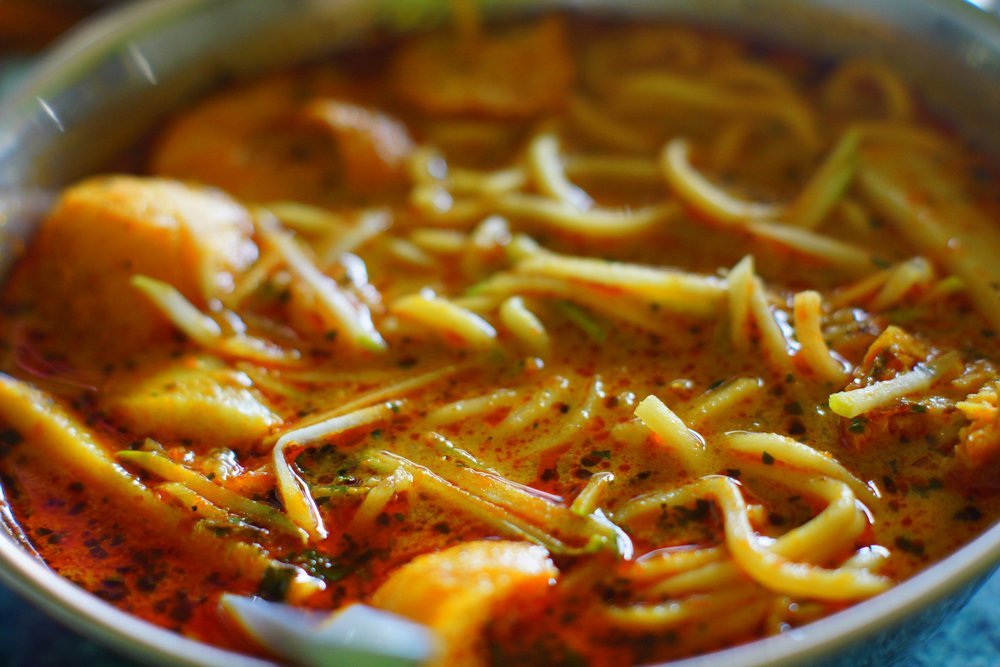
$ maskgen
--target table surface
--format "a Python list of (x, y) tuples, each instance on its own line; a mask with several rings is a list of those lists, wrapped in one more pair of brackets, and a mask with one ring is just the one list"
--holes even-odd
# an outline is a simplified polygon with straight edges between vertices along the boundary
[[(94, 643), (63, 627), (4, 587), (0, 586), (0, 667), (43, 667), (69, 664), (103, 667), (133, 667), (138, 664)], [(949, 621), (923, 645), (913, 647), (907, 660), (900, 662), (912, 667), (997, 667), (1000, 663), (1000, 571), (977, 592), (965, 608)], [(0, 97), (22, 76), (31, 60), (26, 58), (12, 58), (9, 54), (0, 61)]]

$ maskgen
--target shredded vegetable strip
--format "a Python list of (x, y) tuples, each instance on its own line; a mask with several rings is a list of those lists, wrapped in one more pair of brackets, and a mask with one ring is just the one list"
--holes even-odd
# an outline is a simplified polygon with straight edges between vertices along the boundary
[(266, 230), (266, 236), (271, 247), (282, 256), (289, 269), (311, 289), (322, 309), (323, 313), (333, 326), (343, 333), (346, 340), (361, 349), (377, 352), (385, 349), (386, 345), (371, 319), (371, 315), (367, 307), (349, 298), (333, 280), (321, 272), (298, 245), (294, 238), (288, 234), (277, 230)]
[(905, 396), (929, 390), (941, 377), (961, 366), (956, 352), (950, 352), (926, 364), (917, 365), (913, 370), (903, 373), (891, 379), (877, 382), (861, 388), (836, 393), (830, 396), (829, 405), (834, 412), (842, 417), (853, 418), (875, 409), (889, 405)]
[(214, 320), (200, 311), (183, 296), (177, 289), (166, 283), (145, 276), (137, 275), (132, 278), (132, 285), (146, 296), (179, 329), (199, 345), (226, 355), (263, 363), (294, 363), (298, 357), (297, 353), (282, 350), (268, 341), (243, 335), (224, 337), (221, 326)]
[(394, 412), (391, 405), (384, 404), (366, 408), (342, 415), (302, 428), (287, 432), (278, 439), (272, 451), (272, 463), (276, 478), (276, 484), (283, 504), (288, 515), (294, 523), (304, 529), (313, 540), (325, 539), (328, 533), (307, 485), (292, 468), (287, 459), (286, 448), (294, 446), (307, 446), (315, 442), (349, 430), (390, 420)]
[(116, 457), (122, 462), (132, 464), (171, 482), (182, 484), (209, 501), (244, 517), (262, 527), (278, 531), (304, 541), (305, 535), (281, 513), (268, 505), (248, 499), (217, 484), (202, 475), (182, 466), (155, 452), (131, 450), (118, 451)]
[(848, 188), (857, 165), (857, 153), (862, 133), (857, 129), (850, 129), (843, 135), (814, 175), (789, 208), (786, 219), (793, 224), (807, 228), (817, 227)]

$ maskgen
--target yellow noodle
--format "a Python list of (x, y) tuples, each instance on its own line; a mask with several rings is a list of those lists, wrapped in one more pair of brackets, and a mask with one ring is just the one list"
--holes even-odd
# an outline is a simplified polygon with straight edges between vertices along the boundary
[(790, 560), (773, 552), (754, 535), (747, 513), (747, 505), (736, 482), (726, 477), (708, 476), (677, 490), (631, 501), (614, 514), (617, 520), (627, 522), (639, 514), (658, 509), (665, 504), (685, 504), (699, 498), (712, 497), (723, 511), (727, 547), (740, 568), (759, 583), (772, 590), (786, 594), (828, 600), (848, 600), (869, 597), (891, 586), (891, 581), (862, 570), (840, 569), (828, 569)]
[(488, 214), (490, 207), (489, 202), (483, 199), (455, 199), (444, 186), (436, 185), (417, 185), (410, 191), (410, 203), (421, 215), (424, 222), (441, 226), (466, 228), (472, 226)]
[(574, 96), (570, 101), (568, 107), (568, 115), (573, 127), (591, 141), (611, 150), (634, 152), (646, 152), (652, 143), (648, 137), (630, 125), (616, 118), (590, 101), (579, 96)]
[(821, 260), (846, 271), (857, 274), (866, 274), (875, 270), (876, 266), (870, 253), (860, 247), (799, 227), (775, 223), (757, 221), (747, 223), (745, 228), (754, 236), (774, 242), (813, 258)]
[(742, 351), (747, 349), (750, 336), (750, 327), (752, 314), (751, 307), (755, 286), (754, 282), (755, 274), (754, 259), (752, 255), (746, 255), (730, 271), (727, 277), (727, 303), (728, 307), (730, 340), (734, 348)]
[(267, 204), (263, 207), (281, 221), (285, 227), (292, 229), (298, 232), (315, 233), (335, 233), (344, 234), (349, 231), (350, 225), (344, 220), (343, 216), (329, 210), (293, 201), (280, 201)]
[(599, 376), (595, 376), (587, 391), (586, 396), (572, 415), (565, 420), (560, 428), (554, 435), (541, 438), (522, 447), (519, 453), (523, 456), (541, 457), (548, 451), (565, 443), (587, 425), (591, 419), (598, 404), (605, 396), (602, 380)]
[(329, 410), (305, 417), (292, 425), (290, 429), (298, 430), (303, 429), (378, 403), (393, 402), (407, 395), (457, 373), (463, 370), (468, 366), (456, 365), (450, 365), (415, 375), (368, 392)]
[(525, 186), (528, 180), (526, 171), (518, 165), (504, 169), (484, 172), (469, 169), (455, 168), (451, 169), (445, 183), (451, 192), (457, 195), (495, 195), (518, 190)]
[(328, 235), (318, 254), (320, 262), (324, 266), (336, 262), (342, 254), (352, 252), (356, 250), (389, 228), (391, 221), (391, 217), (388, 211), (381, 209), (363, 211), (353, 226), (345, 231), (335, 231)]
[(954, 142), (937, 132), (924, 127), (905, 123), (886, 121), (858, 121), (851, 126), (861, 133), (864, 142), (868, 144), (877, 143), (893, 144), (911, 150), (915, 150), (934, 154), (938, 156), (951, 157), (956, 155), (957, 148)]
[(870, 309), (877, 311), (883, 311), (898, 305), (914, 287), (927, 284), (934, 280), (935, 276), (934, 268), (929, 261), (922, 257), (915, 257), (897, 265), (890, 271), (886, 281), (870, 303)]
[(607, 607), (606, 613), (609, 620), (617, 624), (646, 631), (661, 631), (676, 627), (682, 624), (714, 617), (728, 609), (744, 607), (760, 594), (757, 588), (750, 586), (739, 586), (724, 592), (715, 592), (711, 595), (694, 596), (681, 601), (671, 601), (654, 605), (634, 605), (626, 607)]
[(645, 232), (675, 218), (680, 210), (672, 203), (653, 205), (634, 210), (593, 207), (585, 211), (581, 211), (565, 203), (533, 195), (519, 194), (508, 194), (497, 198), (496, 209), (501, 215), (529, 220), (542, 224), (559, 231), (591, 237), (606, 237), (623, 236)]
[(709, 563), (688, 571), (676, 574), (653, 585), (643, 591), (643, 597), (675, 597), (697, 593), (712, 592), (724, 587), (730, 587), (746, 581), (746, 575), (731, 561)]
[(824, 340), (821, 325), (821, 297), (816, 291), (804, 291), (796, 294), (794, 298), (794, 320), (796, 337), (801, 347), (800, 354), (812, 370), (821, 378), (837, 386), (843, 386), (847, 381), (849, 372), (840, 358), (833, 355)]
[(587, 483), (571, 504), (570, 509), (574, 514), (584, 516), (589, 515), (598, 509), (607, 493), (609, 485), (614, 482), (615, 476), (612, 472), (603, 471), (595, 473), (588, 479)]
[(885, 269), (847, 285), (838, 288), (829, 296), (828, 301), (831, 308), (838, 309), (861, 303), (882, 287), (886, 282), (891, 274), (891, 269)]
[(585, 546), (581, 549), (571, 547), (556, 537), (538, 528), (504, 508), (465, 490), (428, 469), (400, 456), (387, 452), (381, 452), (381, 456), (389, 466), (403, 466), (413, 477), (414, 483), (426, 492), (464, 512), (483, 521), (488, 525), (504, 534), (536, 543), (557, 554), (568, 554), (585, 552), (592, 549)]
[(743, 91), (700, 79), (658, 72), (633, 74), (621, 82), (618, 92), (620, 103), (630, 107), (647, 109), (667, 106), (672, 108), (680, 104), (694, 110), (706, 111), (726, 116), (745, 116), (778, 120), (784, 124), (802, 143), (806, 150), (814, 150), (820, 142), (813, 113), (804, 102), (784, 96), (762, 95), (748, 95)]
[(565, 378), (556, 376), (550, 383), (535, 394), (524, 404), (510, 412), (492, 431), (499, 437), (508, 436), (525, 429), (543, 417), (545, 413), (551, 409), (555, 403), (563, 398), (571, 383)]
[(717, 278), (676, 270), (595, 259), (566, 256), (543, 251), (517, 263), (515, 270), (519, 273), (580, 281), (624, 290), (655, 301), (663, 307), (689, 312), (707, 314), (716, 312), (718, 304), (725, 291), (725, 282)]
[(536, 134), (528, 146), (528, 166), (536, 186), (541, 193), (581, 210), (590, 209), (594, 204), (593, 200), (581, 189), (567, 179), (559, 152), (559, 141), (552, 132)]
[(403, 297), (392, 304), (391, 311), (395, 314), (418, 323), (440, 334), (449, 342), (480, 351), (494, 349), (497, 343), (497, 334), (495, 329), (487, 322), (475, 314), (431, 293), (427, 292)]
[[(497, 273), (478, 286), (479, 296), (494, 296), (496, 306), (509, 295), (530, 295), (565, 300), (593, 310), (609, 317), (626, 321), (646, 331), (656, 332), (664, 330), (664, 323), (653, 315), (648, 303), (625, 297), (610, 300), (605, 291), (595, 286), (589, 286), (562, 280), (506, 273)], [(667, 313), (671, 309), (684, 313), (686, 307), (703, 308), (703, 304), (692, 301), (682, 304), (668, 304), (669, 308), (664, 308)]]
[(662, 173), (656, 159), (624, 156), (613, 154), (604, 155), (582, 155), (572, 156), (567, 159), (565, 167), (567, 173), (572, 176), (608, 180), (612, 179), (631, 184), (638, 183), (644, 185), (659, 185), (663, 179)]
[(466, 234), (453, 230), (430, 228), (422, 228), (412, 231), (409, 238), (412, 243), (425, 251), (444, 254), (457, 254), (465, 248), (468, 238)]
[[(759, 433), (736, 431), (728, 433), (722, 438), (721, 443), (726, 450), (750, 456), (751, 460), (759, 462), (763, 465), (788, 466), (838, 480), (849, 486), (858, 496), (870, 501), (875, 499), (873, 492), (866, 484), (851, 473), (833, 457), (788, 437), (773, 433)], [(772, 463), (763, 463), (766, 457)]]
[(753, 121), (746, 119), (737, 119), (728, 123), (716, 134), (712, 149), (712, 163), (716, 170), (723, 171), (733, 168), (740, 154), (744, 150), (753, 130)]
[(725, 414), (741, 403), (751, 400), (757, 396), (763, 388), (763, 384), (759, 378), (737, 378), (717, 388), (706, 392), (695, 400), (686, 411), (686, 422), (692, 428), (698, 429), (702, 424), (720, 419)]
[(759, 331), (762, 345), (768, 360), (782, 376), (794, 375), (794, 369), (788, 347), (788, 343), (783, 330), (770, 308), (762, 281), (756, 277), (752, 277), (752, 283), (753, 287), (750, 295), (750, 310)]
[(424, 269), (433, 268), (437, 265), (436, 260), (422, 249), (408, 240), (396, 237), (387, 237), (383, 241), (394, 258), (405, 264)]
[(723, 612), (713, 618), (711, 623), (697, 625), (698, 635), (690, 639), (699, 645), (709, 648), (715, 648), (719, 642), (736, 637), (744, 637), (751, 633), (759, 631), (761, 623), (772, 603), (770, 596), (766, 596), (759, 599), (751, 600), (744, 604)]
[(836, 109), (848, 108), (851, 100), (856, 98), (858, 85), (863, 83), (874, 84), (881, 93), (887, 118), (896, 121), (906, 121), (913, 115), (913, 103), (906, 85), (888, 68), (873, 62), (862, 60), (853, 60), (842, 65), (826, 84), (824, 92), (825, 101)]
[(522, 297), (518, 296), (512, 296), (503, 301), (500, 307), (499, 314), (501, 321), (507, 330), (511, 332), (525, 348), (540, 356), (547, 356), (551, 350), (551, 340), (543, 324), (533, 312), (527, 308)]
[(661, 154), (661, 167), (668, 183), (681, 200), (718, 222), (729, 224), (747, 222), (753, 220), (770, 219), (782, 216), (786, 210), (783, 206), (745, 201), (735, 198), (717, 187), (691, 166), (689, 159), (689, 145), (687, 139), (677, 138), (669, 142), (664, 148)]
[(463, 399), (439, 407), (428, 413), (426, 417), (427, 423), (435, 426), (451, 424), (468, 418), (490, 412), (510, 404), (520, 395), (516, 390), (508, 389), (500, 389), (487, 395)]
[(728, 557), (723, 547), (709, 547), (696, 549), (675, 549), (656, 551), (640, 557), (629, 571), (629, 579), (640, 583), (658, 580), (662, 578), (697, 569), (705, 565), (726, 560)]
[(635, 408), (635, 414), (649, 429), (655, 433), (661, 443), (677, 454), (686, 469), (695, 472), (700, 471), (705, 465), (705, 444), (703, 438), (691, 429), (657, 397), (649, 395)]
[(236, 308), (247, 298), (259, 289), (267, 280), (271, 273), (281, 265), (281, 257), (273, 251), (266, 251), (257, 261), (238, 281), (231, 292), (224, 297), (224, 302), (228, 308)]

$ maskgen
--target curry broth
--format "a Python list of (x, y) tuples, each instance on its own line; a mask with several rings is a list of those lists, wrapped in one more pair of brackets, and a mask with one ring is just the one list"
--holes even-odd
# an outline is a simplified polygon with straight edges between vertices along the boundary
[[(119, 607), (183, 634), (238, 650), (255, 650), (218, 608), (222, 592), (287, 599), (294, 571), (323, 583), (295, 603), (324, 610), (370, 600), (388, 578), (417, 556), (480, 540), (525, 539), (546, 545), (559, 577), (540, 593), (499, 595), (469, 640), (480, 662), (498, 664), (626, 664), (686, 656), (789, 629), (843, 608), (853, 600), (790, 594), (727, 563), (730, 578), (673, 593), (653, 592), (642, 566), (670, 553), (727, 550), (726, 516), (713, 501), (681, 502), (607, 530), (634, 500), (718, 474), (739, 485), (756, 537), (766, 545), (817, 518), (829, 503), (780, 479), (781, 474), (807, 481), (816, 474), (775, 454), (735, 454), (723, 445), (730, 432), (776, 433), (825, 453), (867, 486), (863, 523), (850, 543), (804, 560), (813, 567), (845, 572), (852, 553), (874, 554), (873, 576), (904, 580), (969, 541), (1000, 516), (996, 456), (968, 466), (955, 457), (970, 420), (955, 405), (995, 380), (996, 331), (964, 292), (939, 287), (952, 273), (941, 265), (885, 308), (870, 307), (881, 285), (848, 299), (845, 289), (923, 253), (855, 189), (845, 188), (815, 230), (868, 254), (869, 266), (826, 260), (747, 225), (726, 223), (687, 201), (637, 232), (596, 235), (523, 210), (525, 197), (546, 195), (543, 177), (524, 166), (540, 133), (556, 131), (563, 167), (588, 202), (583, 210), (645, 211), (675, 194), (660, 174), (656, 155), (671, 136), (686, 136), (699, 147), (691, 163), (732, 197), (765, 206), (796, 199), (845, 128), (898, 112), (879, 73), (844, 98), (830, 92), (839, 67), (718, 34), (668, 26), (609, 25), (559, 17), (499, 31), (497, 52), (558, 53), (524, 76), (535, 97), (483, 93), (459, 73), (439, 98), (411, 87), (422, 76), (454, 74), (434, 57), (453, 36), (389, 46), (223, 90), (171, 120), (150, 148), (151, 173), (218, 186), (245, 203), (297, 202), (317, 209), (272, 208), (318, 258), (328, 238), (303, 222), (302, 210), (386, 216), (382, 228), (326, 268), (355, 305), (366, 307), (389, 345), (381, 353), (352, 348), (293, 272), (276, 263), (237, 305), (185, 293), (196, 306), (216, 317), (224, 336), (250, 336), (302, 354), (293, 364), (219, 352), (159, 318), (149, 338), (121, 330), (122, 350), (96, 345), (76, 322), (64, 331), (57, 306), (38, 306), (47, 293), (45, 247), (30, 249), (3, 292), (4, 372), (51, 393), (111, 457), (121, 450), (149, 453), (196, 471), (210, 482), (280, 512), (290, 501), (277, 486), (272, 451), (283, 432), (396, 382), (441, 375), (371, 402), (392, 412), (379, 423), (359, 423), (310, 444), (290, 441), (288, 462), (310, 493), (325, 532), (302, 542), (235, 512), (220, 522), (128, 455), (114, 459), (181, 517), (164, 532), (101, 489), (101, 480), (53, 465), (49, 451), (12, 425), (4, 433), (0, 468), (7, 498), (32, 545), (53, 569)], [(764, 324), (748, 321), (743, 350), (734, 350), (733, 311), (638, 298), (632, 284), (572, 279), (567, 291), (524, 295), (552, 345), (544, 353), (532, 349), (481, 300), (495, 284), (489, 280), (536, 252), (523, 233), (548, 252), (688, 271), (718, 301), (742, 256), (753, 255), (776, 330), (787, 339), (787, 360), (768, 354)], [(678, 77), (718, 71), (733, 91), (751, 95), (777, 78), (819, 119), (817, 149), (799, 150), (802, 140), (768, 109), (736, 117), (689, 102), (647, 104), (616, 92), (606, 68), (616, 77), (663, 68)], [(158, 433), (127, 399), (138, 392), (169, 396), (189, 378), (181, 373), (219, 373), (266, 408), (272, 422), (257, 435), (198, 437), (172, 426)], [(917, 105), (897, 125), (913, 126), (947, 148), (929, 148), (974, 205), (996, 221), (998, 182), (981, 157), (961, 150)], [(829, 396), (915, 373), (954, 349), (960, 360), (949, 376), (853, 419), (834, 414)], [(818, 290), (831, 304), (822, 314), (827, 342), (849, 372), (841, 384), (823, 379), (802, 355), (793, 300), (802, 290)], [(394, 311), (394, 304), (426, 288), (484, 316), (495, 342), (479, 348), (459, 330)], [(651, 394), (696, 433), (704, 449), (694, 466), (634, 414)], [(257, 544), (273, 563), (262, 573), (198, 557), (202, 542), (176, 543), (183, 528), (225, 543)], [(746, 591), (731, 615), (636, 621), (608, 609), (643, 610), (676, 601), (695, 606), (731, 591)], [(259, 225), (246, 235), (264, 250), (257, 259), (231, 266), (236, 285), (272, 256), (275, 243)], [(706, 400), (743, 379), (745, 392), (704, 419)], [(878, 352), (879, 365), (864, 358), (891, 324), (911, 335)], [(613, 130), (596, 134), (581, 100), (605, 105)], [(501, 93), (519, 84), (471, 56)], [(492, 185), (459, 186), (461, 169), (491, 174)], [(624, 157), (618, 168), (584, 169), (586, 156)], [(571, 513), (567, 507), (585, 491), (599, 494), (596, 508)], [(508, 219), (475, 240), (482, 219), (498, 212)], [(357, 519), (370, 496), (389, 493), (368, 519)], [(522, 209), (507, 201), (504, 177), (515, 182)], [(438, 151), (422, 164), (414, 156), (421, 145)], [(639, 136), (649, 146), (613, 150)], [(124, 274), (144, 272), (140, 256)]]

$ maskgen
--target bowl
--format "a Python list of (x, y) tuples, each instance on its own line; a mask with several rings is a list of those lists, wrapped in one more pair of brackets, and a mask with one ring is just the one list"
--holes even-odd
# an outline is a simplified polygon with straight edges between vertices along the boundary
[[(27, 81), (0, 105), (0, 245), (0, 272), (8, 265), (32, 230), (32, 215), (18, 215), (49, 192), (102, 167), (143, 136), (159, 120), (224, 78), (243, 76), (318, 57), (376, 31), (411, 31), (441, 23), (450, 8), (448, 0), (153, 0), (106, 12), (75, 31), (44, 58)], [(548, 0), (483, 0), (479, 3), (491, 17), (561, 7), (577, 11), (660, 17), (734, 30), (827, 56), (876, 55), (898, 68), (924, 95), (929, 104), (975, 142), (1000, 156), (1000, 22), (959, 0), (717, 0), (711, 4), (694, 0)], [(880, 596), (786, 634), (672, 664), (685, 667), (714, 665), (889, 664), (961, 606), (1000, 563), (1000, 525), (996, 525), (956, 553)], [(63, 579), (40, 562), (10, 516), (0, 488), (0, 580), (67, 625), (122, 652), (147, 662), (175, 665), (267, 665), (272, 663), (194, 642), (126, 614)]]

